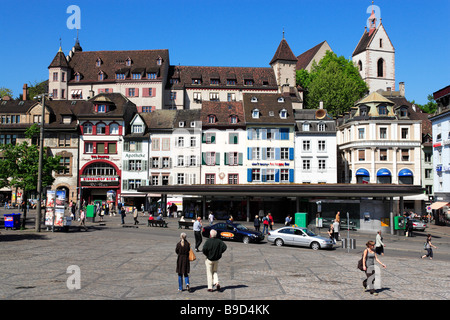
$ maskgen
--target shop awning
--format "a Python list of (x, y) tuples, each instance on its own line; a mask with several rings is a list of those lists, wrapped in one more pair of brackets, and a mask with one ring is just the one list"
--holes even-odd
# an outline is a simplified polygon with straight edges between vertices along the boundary
[(406, 176), (413, 176), (413, 173), (408, 169), (402, 169), (399, 173), (398, 175), (399, 177)]
[(357, 176), (370, 176), (369, 172), (365, 169), (358, 169), (355, 174)]
[(378, 178), (380, 176), (391, 176), (391, 172), (387, 169), (381, 169), (379, 170), (378, 170), (377, 174)]
[(432, 210), (437, 210), (448, 204), (447, 202), (434, 202), (436, 203), (432, 203), (430, 207), (431, 207)]

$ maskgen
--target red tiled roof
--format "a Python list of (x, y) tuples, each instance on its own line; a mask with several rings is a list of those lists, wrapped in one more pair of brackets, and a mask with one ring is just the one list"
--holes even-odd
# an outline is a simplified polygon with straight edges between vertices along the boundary
[[(75, 82), (73, 75), (77, 73), (81, 75), (80, 83), (85, 82), (98, 82), (98, 75), (101, 70), (106, 77), (104, 81), (115, 81), (115, 74), (119, 71), (126, 74), (126, 80), (132, 80), (132, 73), (142, 73), (142, 79), (137, 81), (145, 80), (145, 73), (156, 72), (159, 80), (162, 79), (162, 71), (169, 62), (169, 54), (166, 48), (161, 50), (142, 50), (120, 51), (93, 51), (75, 52), (68, 65), (73, 69), (71, 82)], [(162, 58), (162, 65), (157, 65), (157, 58)], [(126, 59), (131, 59), (131, 66), (126, 65)], [(101, 66), (96, 65), (97, 59), (101, 59)]]

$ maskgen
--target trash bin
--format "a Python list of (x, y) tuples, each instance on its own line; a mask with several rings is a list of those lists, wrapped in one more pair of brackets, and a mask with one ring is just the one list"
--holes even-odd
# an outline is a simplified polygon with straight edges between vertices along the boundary
[(307, 213), (295, 213), (294, 218), (295, 216), (295, 224), (299, 227), (306, 228), (308, 223), (307, 222)]
[(19, 229), (20, 227), (20, 218), (21, 214), (19, 213), (12, 213), (10, 214), (4, 214), (4, 225), (5, 229), (9, 228), (14, 229)]
[(91, 222), (95, 222), (96, 213), (95, 206), (93, 205), (87, 205), (86, 214), (87, 221)]

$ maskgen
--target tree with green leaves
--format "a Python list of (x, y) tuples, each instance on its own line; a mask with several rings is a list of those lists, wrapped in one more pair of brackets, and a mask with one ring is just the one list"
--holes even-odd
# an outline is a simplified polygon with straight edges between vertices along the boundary
[[(30, 193), (37, 190), (39, 163), (39, 146), (30, 144), (26, 140), (17, 145), (7, 144), (0, 145), (0, 150), (2, 157), (0, 160), (0, 188), (7, 187), (14, 189), (21, 189), (23, 194), (23, 199), (26, 204)], [(61, 169), (59, 156), (55, 157), (47, 154), (44, 147), (42, 166), (42, 186), (52, 185), (54, 181), (53, 172)], [(39, 125), (33, 124), (25, 133), (26, 138), (31, 141), (33, 137), (39, 136)], [(26, 218), (26, 205), (24, 209), (24, 214), (22, 222), (22, 228), (25, 228)]]
[(427, 97), (428, 102), (426, 104), (422, 105), (415, 103), (414, 99), (411, 103), (416, 105), (417, 106), (424, 112), (430, 114), (434, 114), (437, 110), (437, 104), (432, 94), (429, 94)]
[(0, 87), (0, 99), (4, 97), (4, 96), (8, 96), (12, 98), (13, 93), (11, 89), (4, 87)]
[(301, 70), (297, 70), (297, 84), (301, 86), (304, 90), (304, 107), (312, 109), (317, 108), (322, 100), (324, 107), (329, 113), (335, 116), (342, 115), (353, 107), (354, 103), (368, 93), (368, 87), (360, 75), (357, 67), (349, 60), (342, 56), (338, 57), (335, 53), (328, 51), (319, 63), (314, 62), (311, 71)]

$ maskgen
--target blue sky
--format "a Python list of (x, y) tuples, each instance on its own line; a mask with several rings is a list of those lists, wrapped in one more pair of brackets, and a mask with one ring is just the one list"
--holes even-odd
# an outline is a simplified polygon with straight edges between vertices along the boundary
[[(77, 30), (67, 28), (67, 21), (71, 16), (66, 9), (71, 5), (77, 5), (81, 12), (81, 26), (79, 38), (84, 51), (113, 50), (169, 49), (170, 64), (177, 65), (268, 67), (285, 31), (285, 38), (296, 56), (325, 40), (336, 54), (349, 59), (363, 32), (369, 14), (365, 12), (371, 4), (371, 0), (301, 0), (284, 2), (261, 0), (158, 0), (89, 0), (18, 0), (14, 1), (2, 1), (2, 15), (0, 21), (0, 37), (2, 45), (0, 52), (0, 87), (11, 88), (15, 97), (22, 93), (23, 83), (33, 83), (48, 79), (48, 67), (59, 48), (61, 38), (63, 52), (67, 54), (74, 44)], [(396, 88), (399, 82), (405, 82), (407, 99), (426, 104), (428, 95), (450, 84), (450, 55), (448, 15), (450, 8), (450, 0), (375, 0), (374, 4), (380, 7), (382, 21), (396, 50)]]

